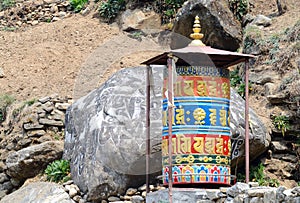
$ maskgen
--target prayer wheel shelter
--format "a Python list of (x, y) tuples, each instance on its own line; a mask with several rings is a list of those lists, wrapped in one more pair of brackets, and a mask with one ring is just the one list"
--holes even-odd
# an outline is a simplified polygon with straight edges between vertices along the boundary
[(146, 147), (146, 184), (149, 185), (149, 179), (148, 175), (150, 150), (150, 83), (149, 81), (151, 65), (166, 65), (164, 70), (163, 105), (163, 124), (162, 141), (163, 173), (162, 177), (164, 185), (168, 185), (169, 197), (169, 202), (172, 202), (172, 185), (190, 184), (193, 185), (207, 183), (212, 184), (217, 182), (217, 185), (230, 184), (230, 147), (231, 149), (229, 118), (230, 88), (229, 67), (237, 64), (243, 62), (245, 63), (245, 130), (246, 182), (249, 182), (249, 114), (248, 95), (249, 59), (255, 57), (252, 55), (244, 54), (212, 48), (202, 43), (203, 34), (200, 33), (201, 29), (199, 18), (200, 17), (196, 16), (191, 36), (192, 42), (186, 47), (169, 51), (152, 58), (142, 63), (147, 65), (147, 80), (146, 121), (147, 133), (146, 138), (147, 142)]

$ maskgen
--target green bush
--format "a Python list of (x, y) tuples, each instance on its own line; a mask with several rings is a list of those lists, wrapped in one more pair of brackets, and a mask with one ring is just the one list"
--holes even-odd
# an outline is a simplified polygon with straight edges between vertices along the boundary
[(283, 136), (284, 136), (286, 131), (290, 129), (289, 121), (288, 117), (287, 117), (283, 115), (278, 115), (280, 116), (275, 116), (273, 120), (273, 125), (274, 125), (276, 129), (281, 130)]
[(162, 15), (162, 23), (164, 24), (169, 23), (171, 19), (174, 19), (177, 13), (178, 9), (182, 7), (182, 6), (185, 1), (186, 0), (156, 0), (156, 4), (155, 2), (157, 9), (156, 7), (157, 12), (161, 13)]
[(69, 180), (70, 180), (70, 165), (69, 161), (65, 160), (61, 159), (63, 160), (57, 160), (48, 165), (46, 169), (45, 170), (45, 174), (47, 175), (47, 179), (48, 181), (61, 182), (59, 181), (65, 182)]
[(106, 19), (109, 23), (113, 21), (112, 20), (116, 18), (120, 11), (125, 10), (125, 6), (126, 6), (125, 0), (109, 0), (107, 1), (102, 3), (99, 8), (99, 14), (102, 18)]
[(4, 94), (5, 95), (1, 95), (0, 98), (0, 122), (1, 122), (5, 120), (7, 107), (12, 104), (15, 100), (15, 98), (14, 97), (10, 95)]
[[(235, 70), (230, 72), (230, 83), (231, 87), (236, 87), (237, 89), (237, 93), (244, 98), (245, 96), (245, 86), (246, 86), (239, 74), (239, 70), (237, 69)], [(248, 88), (250, 92), (252, 89), (252, 85), (249, 81), (249, 88)]]
[(70, 4), (72, 8), (75, 12), (79, 12), (83, 9), (85, 5), (88, 1), (89, 0), (70, 0)]
[[(250, 168), (249, 177), (250, 181), (258, 182), (259, 185), (262, 186), (278, 187), (279, 186), (279, 182), (275, 179), (271, 179), (271, 178), (265, 176), (264, 170), (265, 168), (262, 163), (261, 163), (256, 166), (250, 166)], [(238, 173), (237, 176), (237, 181), (240, 182), (245, 182), (245, 177), (244, 170), (242, 173)]]
[(244, 15), (246, 15), (248, 11), (248, 0), (228, 0), (229, 2), (229, 7), (230, 9), (237, 18), (237, 19), (241, 21)]
[(7, 9), (15, 5), (15, 1), (13, 0), (0, 0), (0, 11)]

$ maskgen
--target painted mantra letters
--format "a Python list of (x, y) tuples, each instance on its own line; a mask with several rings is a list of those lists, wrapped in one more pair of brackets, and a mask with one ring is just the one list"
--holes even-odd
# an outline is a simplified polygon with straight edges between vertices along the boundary
[[(172, 166), (173, 184), (204, 183), (221, 184), (230, 185), (230, 155), (231, 151), (230, 116), (229, 108), (230, 102), (230, 92), (229, 71), (225, 69), (213, 67), (187, 66), (178, 66), (176, 70), (177, 75), (174, 80), (174, 104), (172, 126)], [(162, 122), (163, 126), (162, 139), (162, 145), (163, 183), (168, 184), (169, 163), (168, 148), (168, 99), (164, 96), (163, 101)], [(166, 93), (168, 84), (166, 72), (165, 70), (163, 94), (166, 97)]]
[[(211, 135), (191, 134), (177, 134), (172, 136), (172, 154), (196, 154), (200, 153), (202, 155), (219, 155), (230, 156), (231, 144), (230, 137), (228, 136)], [(168, 156), (168, 136), (164, 136), (162, 142), (162, 156)]]

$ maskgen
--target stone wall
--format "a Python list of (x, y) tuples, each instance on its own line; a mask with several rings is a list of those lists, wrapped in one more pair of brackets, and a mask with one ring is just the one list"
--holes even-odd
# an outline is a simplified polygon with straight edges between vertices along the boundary
[[(173, 188), (172, 192), (173, 202), (174, 203), (192, 202), (195, 203), (280, 203), (285, 202), (296, 203), (300, 202), (300, 187), (296, 187), (292, 189), (287, 189), (284, 187), (275, 188), (271, 187), (262, 187), (258, 186), (258, 183), (253, 182), (248, 184), (244, 183), (238, 183), (231, 187), (222, 187), (219, 189), (210, 189), (188, 188)], [(168, 189), (164, 189), (153, 193), (149, 193), (146, 198), (146, 202), (153, 203), (169, 203), (169, 196)]]
[(12, 29), (23, 28), (27, 26), (33, 26), (38, 24), (42, 22), (48, 22), (46, 23), (57, 21), (70, 16), (72, 14), (71, 7), (69, 1), (53, 0), (36, 0), (34, 1), (30, 0), (25, 1), (20, 2), (16, 1), (16, 5), (13, 7), (3, 11), (0, 11), (0, 28), (5, 29)]
[(0, 123), (0, 198), (21, 186), (26, 179), (38, 175), (51, 161), (62, 158), (63, 146), (63, 139), (65, 116), (65, 112), (72, 102), (71, 98), (62, 98), (57, 95), (52, 95), (40, 99), (23, 102), (15, 104), (8, 109), (6, 120), (2, 123)]

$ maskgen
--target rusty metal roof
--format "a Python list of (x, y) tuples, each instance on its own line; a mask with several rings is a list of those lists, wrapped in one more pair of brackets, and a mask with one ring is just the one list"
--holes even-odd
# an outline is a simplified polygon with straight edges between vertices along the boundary
[(256, 57), (254, 55), (244, 54), (212, 48), (209, 46), (189, 46), (182, 48), (169, 51), (152, 58), (142, 63), (146, 65), (166, 65), (167, 63), (168, 55), (171, 54), (174, 56), (178, 57), (177, 65), (201, 65), (214, 66), (226, 68), (230, 66), (234, 65), (247, 60), (251, 58)]

